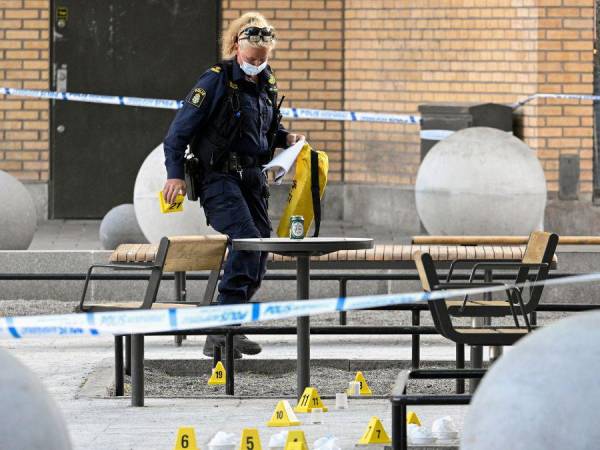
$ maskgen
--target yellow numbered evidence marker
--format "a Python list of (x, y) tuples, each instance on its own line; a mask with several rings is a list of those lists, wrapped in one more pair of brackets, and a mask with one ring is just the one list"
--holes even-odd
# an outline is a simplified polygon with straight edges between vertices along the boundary
[(209, 385), (222, 385), (226, 384), (226, 372), (224, 367), (221, 361), (218, 361), (216, 365), (212, 370), (212, 374), (208, 382)]
[(365, 377), (361, 371), (356, 372), (355, 380), (354, 381), (359, 383), (360, 385), (360, 394), (361, 396), (365, 395), (366, 396), (372, 395), (372, 392), (366, 381)]
[(387, 444), (391, 443), (391, 439), (386, 432), (379, 418), (374, 415), (370, 420), (368, 424), (367, 428), (363, 435), (360, 439), (357, 445), (362, 446), (362, 445), (383, 444)]
[(192, 427), (180, 427), (178, 430), (177, 439), (175, 445), (174, 450), (199, 450), (196, 443), (195, 429)]
[(300, 425), (300, 422), (296, 416), (292, 408), (287, 400), (282, 400), (278, 402), (278, 403), (269, 422), (268, 421), (267, 426), (272, 427), (284, 427)]
[(259, 436), (258, 430), (255, 428), (245, 428), (242, 433), (242, 435), (239, 450), (262, 450), (261, 443)]
[(407, 424), (414, 424), (420, 426), (421, 426), (421, 423), (416, 413), (412, 411), (408, 411), (406, 423), (407, 421)]
[(158, 194), (160, 205), (161, 211), (163, 214), (168, 213), (179, 212), (183, 211), (184, 196), (180, 194), (176, 196), (175, 202), (171, 204), (166, 202), (163, 195), (163, 191), (159, 191)]
[(300, 413), (309, 413), (315, 408), (323, 409), (321, 410), (326, 413), (328, 409), (325, 407), (320, 397), (316, 388), (307, 387), (300, 398), (297, 405), (294, 409), (295, 412)]
[(301, 430), (293, 430), (288, 432), (287, 438), (285, 443), (284, 450), (308, 450), (308, 446), (306, 440), (305, 433)]

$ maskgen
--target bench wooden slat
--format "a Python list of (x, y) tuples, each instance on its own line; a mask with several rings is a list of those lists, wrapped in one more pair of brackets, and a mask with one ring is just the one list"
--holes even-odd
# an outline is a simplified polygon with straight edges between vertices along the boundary
[(475, 259), (485, 259), (486, 257), (484, 248), (479, 246), (473, 248), (475, 253)]
[(146, 244), (140, 248), (136, 257), (137, 258), (145, 262), (150, 262), (155, 260), (158, 249), (158, 245)]
[(209, 235), (205, 236), (179, 236), (171, 237), (166, 257), (164, 268), (165, 272), (193, 271), (200, 270), (215, 270), (221, 267), (221, 266), (227, 243), (227, 237), (223, 235)]
[[(86, 304), (86, 308), (87, 307), (91, 309), (98, 308), (123, 309), (140, 309), (142, 305), (142, 301), (138, 301), (132, 302), (125, 301), (123, 302), (117, 302), (95, 303)], [(169, 303), (163, 303), (153, 302), (151, 308), (152, 309), (158, 309), (181, 308), (194, 308), (198, 306), (195, 304)]]
[(502, 328), (490, 327), (488, 328), (458, 328), (454, 329), (459, 333), (466, 334), (489, 334), (490, 332), (494, 332), (504, 334), (522, 334), (524, 335), (528, 333), (528, 330), (525, 328)]
[[(413, 261), (413, 254), (417, 251), (430, 253), (434, 261), (452, 261), (456, 259), (497, 260), (521, 260), (525, 250), (525, 246), (492, 246), (488, 245), (476, 247), (472, 246), (444, 245), (417, 245), (385, 244), (378, 245), (371, 249), (355, 250), (344, 250), (314, 257), (311, 260), (322, 262), (351, 261), (383, 262), (404, 261)], [(121, 244), (111, 253), (110, 263), (149, 263), (155, 260), (158, 248), (158, 244)], [(270, 253), (269, 261), (280, 263), (295, 262), (294, 257)], [(187, 263), (195, 257), (190, 253)], [(180, 244), (186, 244), (183, 240)], [(167, 268), (172, 269), (173, 265)]]
[[(527, 244), (529, 236), (506, 236), (500, 235), (496, 236), (484, 235), (470, 235), (458, 236), (454, 235), (442, 236), (435, 236), (423, 235), (421, 236), (413, 236), (411, 242), (415, 245), (489, 245), (512, 246), (519, 246)], [(579, 236), (567, 235), (559, 237), (559, 245), (600, 245), (600, 236), (592, 236), (586, 235)]]
[(387, 244), (389, 245), (384, 245), (383, 260), (386, 261), (390, 261), (392, 260), (393, 252), (393, 245), (391, 245)]
[(432, 258), (436, 261), (440, 260), (440, 257), (439, 246), (430, 246), (429, 248), (429, 252)]

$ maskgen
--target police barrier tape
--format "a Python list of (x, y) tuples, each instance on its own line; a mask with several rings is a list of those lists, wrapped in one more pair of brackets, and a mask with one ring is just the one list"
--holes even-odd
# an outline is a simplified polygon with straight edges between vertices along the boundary
[[(183, 101), (164, 99), (157, 99), (133, 97), (115, 96), (35, 90), (0, 87), (0, 94), (58, 100), (106, 104), (110, 105), (131, 106), (176, 110), (182, 107)], [(342, 111), (294, 108), (280, 108), (283, 118), (297, 119), (376, 122), (393, 123), (420, 124), (420, 116), (410, 115), (386, 114), (364, 112)]]
[[(38, 98), (53, 100), (58, 100), (141, 107), (178, 110), (182, 107), (183, 101), (134, 97), (97, 95), (92, 94), (61, 92), (0, 87), (0, 94)], [(328, 110), (293, 108), (281, 108), (282, 117), (290, 119), (301, 119), (347, 121), (377, 122), (390, 123), (420, 124), (422, 118), (417, 115), (384, 114), (378, 113)], [(570, 94), (542, 94), (538, 93), (530, 96), (523, 100), (513, 104), (511, 108), (516, 109), (538, 98), (570, 99), (579, 100), (600, 101), (600, 96), (596, 95)]]
[(514, 104), (513, 105), (513, 109), (517, 109), (522, 106), (534, 100), (539, 98), (554, 99), (566, 99), (577, 100), (596, 101), (600, 101), (600, 95), (593, 95), (571, 94), (543, 94), (539, 93), (528, 97), (525, 99)]
[[(13, 317), (0, 318), (0, 339), (41, 337), (140, 334), (208, 328), (230, 325), (314, 315), (421, 302), (493, 292), (505, 291), (508, 285), (425, 292), (385, 295), (345, 297), (313, 300), (287, 301), (189, 308), (152, 310), (133, 310), (125, 311)], [(600, 273), (592, 273), (525, 284), (521, 286), (547, 285), (546, 286), (600, 281)]]

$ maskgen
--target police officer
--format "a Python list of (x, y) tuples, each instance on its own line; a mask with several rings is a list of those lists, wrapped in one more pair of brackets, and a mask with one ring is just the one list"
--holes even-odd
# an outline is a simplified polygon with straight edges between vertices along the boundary
[[(177, 194), (187, 192), (184, 177), (184, 154), (188, 144), (200, 160), (203, 173), (199, 194), (208, 222), (215, 230), (227, 235), (231, 239), (269, 237), (271, 228), (268, 212), (268, 189), (266, 177), (260, 167), (271, 159), (272, 148), (289, 146), (305, 137), (287, 132), (276, 120), (277, 87), (275, 78), (268, 65), (268, 59), (276, 41), (274, 29), (260, 13), (250, 12), (232, 22), (223, 40), (223, 61), (205, 72), (188, 95), (173, 121), (164, 140), (165, 162), (168, 178), (163, 189), (165, 201), (174, 202)], [(259, 287), (266, 271), (267, 252), (234, 251), (229, 243), (229, 255), (225, 263), (223, 277), (219, 285), (218, 303), (223, 304), (247, 303)], [(242, 335), (236, 335), (234, 341), (234, 357), (240, 358), (242, 354), (258, 354), (261, 350), (261, 346)], [(224, 346), (224, 335), (207, 336), (203, 353), (212, 357), (215, 345)]]

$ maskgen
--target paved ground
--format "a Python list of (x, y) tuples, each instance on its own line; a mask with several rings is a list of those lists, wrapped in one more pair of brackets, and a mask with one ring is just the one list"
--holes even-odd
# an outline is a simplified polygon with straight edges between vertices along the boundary
[[(275, 400), (203, 399), (164, 399), (148, 398), (144, 408), (131, 408), (127, 399), (91, 398), (85, 396), (86, 389), (81, 390), (90, 374), (112, 354), (112, 338), (60, 338), (47, 340), (8, 341), (0, 342), (0, 347), (6, 348), (39, 375), (53, 397), (57, 400), (69, 427), (75, 449), (172, 449), (178, 426), (193, 425), (196, 429), (201, 447), (206, 450), (208, 440), (219, 430), (240, 434), (244, 427), (259, 427), (263, 447), (267, 447), (269, 437), (279, 430), (265, 426), (276, 404)], [(362, 400), (351, 400), (348, 411), (332, 411), (325, 414), (323, 425), (302, 425), (311, 445), (318, 438), (332, 434), (340, 439), (344, 449), (351, 449), (364, 430), (370, 417), (379, 415), (389, 432), (391, 415), (389, 400)], [(347, 358), (357, 357), (361, 348), (368, 348), (369, 358), (408, 358), (409, 347), (391, 339), (384, 338), (377, 342), (371, 339), (367, 342), (340, 340), (325, 336), (313, 338), (313, 358)], [(167, 359), (199, 358), (203, 338), (192, 338), (181, 348), (174, 348), (171, 338), (147, 338), (147, 358)], [(294, 339), (262, 337), (265, 358), (293, 358), (295, 353)], [(462, 407), (424, 407), (414, 409), (426, 425), (441, 416), (450, 414), (460, 427), (466, 410)], [(424, 348), (424, 357), (430, 358), (442, 356), (449, 358), (453, 352), (450, 346), (434, 346)], [(325, 401), (330, 407), (333, 401)]]

